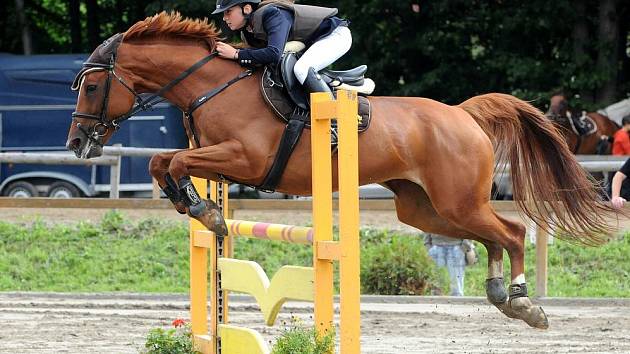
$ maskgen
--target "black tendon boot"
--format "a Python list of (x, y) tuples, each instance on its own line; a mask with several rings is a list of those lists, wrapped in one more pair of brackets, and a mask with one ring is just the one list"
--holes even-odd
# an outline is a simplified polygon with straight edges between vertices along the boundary
[[(166, 186), (162, 188), (162, 189), (165, 194), (169, 199), (176, 207), (180, 202), (184, 202), (183, 198), (178, 189), (177, 185), (168, 172), (165, 176), (165, 180), (167, 184)], [(176, 209), (180, 214), (185, 214), (187, 212)]]
[(183, 201), (188, 207), (190, 216), (196, 218), (210, 230), (220, 236), (227, 236), (227, 227), (221, 211), (217, 204), (214, 201), (202, 199), (196, 190), (189, 176), (185, 176), (179, 179), (179, 192), (182, 197)]
[[(310, 99), (310, 93), (317, 92), (325, 92), (330, 94), (331, 98), (333, 97), (332, 90), (316, 71), (312, 66), (308, 71), (308, 74), (305, 81), (303, 85)], [(331, 120), (331, 145), (336, 148), (337, 142), (337, 127), (336, 120)]]

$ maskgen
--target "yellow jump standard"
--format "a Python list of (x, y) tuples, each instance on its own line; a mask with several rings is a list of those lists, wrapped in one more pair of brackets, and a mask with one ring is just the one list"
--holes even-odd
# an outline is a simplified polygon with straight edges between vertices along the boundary
[[(313, 215), (314, 228), (234, 220), (226, 220), (229, 231), (227, 237), (221, 238), (204, 229), (200, 224), (191, 219), (190, 271), (192, 332), (196, 350), (203, 353), (222, 354), (246, 353), (251, 354), (268, 354), (269, 349), (259, 333), (250, 329), (228, 325), (228, 291), (247, 293), (255, 297), (267, 325), (272, 325), (285, 300), (314, 301), (315, 325), (320, 333), (325, 333), (333, 327), (333, 261), (340, 261), (340, 347), (343, 354), (360, 354), (360, 294), (358, 172), (357, 97), (353, 91), (337, 91), (337, 101), (324, 93), (311, 94), (311, 127)], [(313, 267), (283, 266), (270, 280), (256, 262), (231, 259), (231, 237), (249, 237), (313, 245)], [(339, 210), (339, 241), (333, 241), (332, 180), (332, 159), (330, 151), (330, 119), (338, 119)], [(211, 196), (227, 214), (227, 196), (222, 192), (228, 188), (222, 184), (211, 183)], [(207, 324), (208, 260), (208, 248), (210, 252), (210, 329)], [(205, 182), (197, 180), (195, 185), (200, 192), (206, 190)]]

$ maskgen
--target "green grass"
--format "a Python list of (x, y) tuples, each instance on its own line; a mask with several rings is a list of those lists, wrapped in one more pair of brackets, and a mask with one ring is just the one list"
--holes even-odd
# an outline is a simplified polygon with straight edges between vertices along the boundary
[[(184, 293), (188, 291), (188, 232), (186, 224), (153, 219), (146, 219), (133, 222), (125, 218), (123, 214), (114, 211), (107, 214), (99, 224), (79, 223), (72, 225), (49, 225), (40, 220), (30, 224), (16, 224), (0, 222), (0, 291), (108, 292), (113, 291), (140, 292), (167, 292)], [(558, 240), (549, 247), (549, 296), (610, 297), (630, 297), (630, 233), (601, 247), (593, 248), (572, 245)], [(268, 242), (239, 238), (235, 245), (236, 258), (256, 260), (270, 276), (283, 264), (310, 266), (313, 252), (309, 247), (278, 242)], [(466, 269), (466, 295), (485, 296), (486, 256), (485, 247), (478, 245), (480, 260), (477, 265)], [(535, 249), (528, 244), (526, 260), (526, 274), (531, 295), (535, 290)], [(422, 236), (400, 236), (363, 229), (363, 249), (381, 239), (401, 237), (418, 238)], [(509, 258), (505, 255), (506, 281), (509, 277)], [(421, 248), (418, 241), (403, 243)], [(417, 253), (409, 252), (411, 256), (418, 257)]]
[(128, 223), (119, 213), (113, 212), (106, 215), (100, 224), (78, 223), (72, 226), (60, 225), (47, 225), (40, 220), (30, 225), (0, 223), (0, 290), (27, 291), (99, 292), (104, 291), (173, 292), (186, 292), (188, 285), (188, 232), (183, 224), (167, 223), (152, 219), (143, 220), (135, 224)]

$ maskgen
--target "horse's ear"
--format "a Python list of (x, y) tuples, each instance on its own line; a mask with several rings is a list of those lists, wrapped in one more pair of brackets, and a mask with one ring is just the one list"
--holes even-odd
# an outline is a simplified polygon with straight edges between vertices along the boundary
[(119, 46), (123, 39), (123, 33), (117, 33), (104, 41), (103, 43), (98, 46), (90, 56), (86, 62), (91, 63), (108, 64), (110, 60), (112, 54), (116, 53)]
[(106, 40), (102, 43), (100, 47), (100, 51), (102, 55), (107, 56), (112, 54), (116, 52), (123, 38), (123, 34), (121, 33), (117, 33)]

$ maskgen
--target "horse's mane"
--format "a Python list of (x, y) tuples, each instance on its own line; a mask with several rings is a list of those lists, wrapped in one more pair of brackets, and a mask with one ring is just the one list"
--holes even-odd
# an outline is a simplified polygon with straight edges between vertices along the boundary
[(220, 40), (220, 33), (213, 23), (209, 23), (207, 18), (199, 19), (182, 18), (181, 14), (175, 11), (168, 13), (162, 10), (162, 12), (138, 22), (132, 26), (124, 33), (123, 40), (138, 39), (149, 37), (161, 37), (174, 36), (178, 37), (204, 41), (208, 46), (210, 51), (214, 49), (217, 41)]

